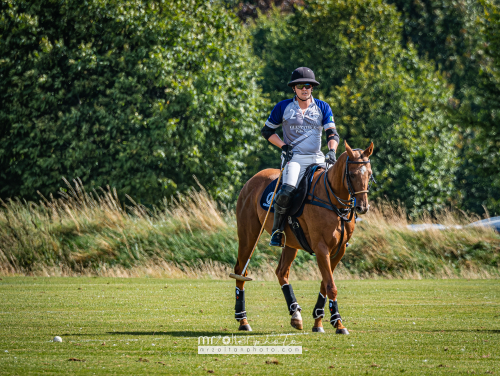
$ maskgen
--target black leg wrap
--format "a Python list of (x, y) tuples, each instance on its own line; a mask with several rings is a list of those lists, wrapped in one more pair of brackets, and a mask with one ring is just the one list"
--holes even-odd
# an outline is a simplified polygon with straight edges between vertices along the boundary
[(246, 314), (245, 305), (245, 299), (244, 290), (240, 290), (240, 289), (236, 287), (236, 294), (235, 315), (235, 319), (238, 321), (242, 320), (247, 318)]
[(313, 311), (313, 318), (316, 319), (321, 318), (325, 316), (325, 312), (324, 309), (327, 299), (327, 298), (322, 296), (321, 293), (319, 293), (317, 301)]
[(338, 321), (342, 322), (341, 316), (340, 315), (338, 311), (338, 308), (337, 301), (334, 301), (330, 300), (329, 305), (330, 312), (331, 314), (330, 323), (334, 326), (336, 325)]
[(294, 294), (292, 286), (289, 284), (287, 284), (281, 287), (286, 300), (290, 315), (292, 315), (298, 310), (300, 313), (301, 309), (301, 308), (297, 302)]

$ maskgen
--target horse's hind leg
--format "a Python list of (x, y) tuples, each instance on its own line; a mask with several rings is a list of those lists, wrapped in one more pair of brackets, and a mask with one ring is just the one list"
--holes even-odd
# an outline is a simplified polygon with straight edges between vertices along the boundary
[(291, 265), (297, 254), (298, 250), (289, 246), (285, 246), (282, 252), (278, 266), (276, 270), (276, 274), (286, 300), (288, 309), (291, 316), (291, 326), (299, 330), (303, 330), (303, 326), (301, 314), (301, 308), (297, 302), (291, 285), (289, 283), (289, 274)]
[[(319, 332), (323, 333), (324, 331), (322, 323), (322, 318), (325, 316), (324, 307), (326, 303), (327, 293), (325, 284), (322, 282), (320, 287), (320, 291), (316, 305), (313, 311), (313, 317), (315, 320), (314, 326), (312, 329), (313, 332)], [(348, 330), (342, 323), (338, 309), (337, 299), (330, 301), (329, 307), (331, 315), (331, 321), (333, 318), (334, 322), (330, 321), (336, 329), (336, 334), (349, 334)], [(330, 258), (330, 266), (332, 274), (338, 264), (345, 253), (346, 249), (346, 245), (343, 245), (338, 253), (335, 257)]]
[[(242, 211), (237, 211), (238, 236), (239, 240), (238, 257), (234, 270), (234, 273), (240, 275), (249, 259), (251, 252), (259, 234), (261, 225), (257, 215), (242, 215)], [(239, 322), (239, 326), (238, 330), (247, 331), (252, 331), (251, 327), (248, 322), (245, 305), (245, 292), (244, 287), (245, 281), (236, 280), (236, 285), (235, 298), (236, 302), (235, 307), (235, 319)], [(245, 270), (244, 276), (248, 275), (248, 270)]]

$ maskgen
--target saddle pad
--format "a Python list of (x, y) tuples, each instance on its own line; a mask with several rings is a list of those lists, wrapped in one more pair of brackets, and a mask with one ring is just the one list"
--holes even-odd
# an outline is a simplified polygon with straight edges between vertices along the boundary
[[(308, 192), (315, 173), (319, 166), (317, 164), (313, 164), (308, 167), (305, 172), (303, 177), (296, 190), (292, 201), (290, 210), (289, 215), (299, 217), (302, 213), (302, 211), (307, 193)], [(260, 199), (260, 205), (262, 209), (267, 211), (269, 207), (273, 194), (278, 179), (275, 179), (266, 187)], [(274, 207), (273, 206), (269, 212), (274, 213)], [(278, 192), (281, 187), (281, 182), (276, 192)]]
[[(265, 189), (262, 195), (260, 200), (260, 204), (261, 208), (267, 211), (269, 208), (273, 194), (275, 188), (278, 180), (278, 178), (277, 178), (271, 182)], [(276, 192), (277, 193), (281, 187), (282, 183), (280, 181), (280, 184)], [(271, 207), (270, 213), (274, 213), (274, 207)]]

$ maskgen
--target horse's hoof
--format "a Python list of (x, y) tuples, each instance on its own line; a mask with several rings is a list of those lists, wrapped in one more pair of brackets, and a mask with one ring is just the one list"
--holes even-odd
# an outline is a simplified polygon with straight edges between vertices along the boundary
[(252, 331), (252, 329), (250, 325), (248, 324), (244, 324), (246, 325), (240, 325), (238, 329), (240, 331)]
[(291, 326), (295, 328), (296, 329), (301, 330), (303, 329), (303, 325), (302, 320), (292, 319), (291, 320)]
[(340, 334), (349, 335), (349, 333), (347, 329), (345, 328), (341, 328), (343, 329), (336, 329), (336, 334)]
[(321, 333), (325, 333), (324, 328), (322, 327), (313, 327), (312, 330), (312, 332)]
[(296, 310), (293, 314), (291, 320), (291, 326), (295, 328), (295, 329), (302, 330), (303, 328), (303, 326), (301, 314), (299, 310)]

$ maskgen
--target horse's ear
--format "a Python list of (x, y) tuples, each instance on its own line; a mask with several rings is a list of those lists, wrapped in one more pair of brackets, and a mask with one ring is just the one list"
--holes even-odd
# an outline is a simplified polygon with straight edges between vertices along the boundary
[(372, 155), (374, 146), (373, 142), (371, 142), (370, 146), (366, 149), (363, 151), (363, 155), (368, 158), (369, 157)]
[(348, 145), (346, 140), (344, 140), (345, 146), (346, 151), (350, 159), (352, 160), (356, 159), (350, 146)]

